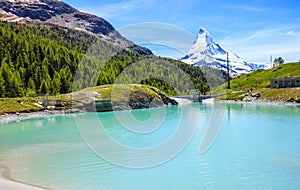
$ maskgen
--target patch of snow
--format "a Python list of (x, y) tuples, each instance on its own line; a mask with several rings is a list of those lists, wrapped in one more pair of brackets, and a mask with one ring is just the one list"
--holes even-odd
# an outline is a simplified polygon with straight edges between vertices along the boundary
[(77, 27), (76, 27), (73, 29), (81, 31), (86, 31), (84, 29)]
[(19, 18), (16, 18), (12, 20), (8, 21), (11, 22), (18, 22), (25, 19), (26, 18), (21, 17), (17, 17)]
[(6, 15), (10, 15), (12, 14), (5, 12), (7, 11), (1, 10), (0, 9), (0, 13)]

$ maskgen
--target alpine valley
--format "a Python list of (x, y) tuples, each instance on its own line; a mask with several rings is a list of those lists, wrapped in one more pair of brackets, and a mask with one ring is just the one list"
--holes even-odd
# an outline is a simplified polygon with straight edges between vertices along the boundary
[[(225, 73), (215, 69), (195, 67), (177, 60), (155, 56), (149, 49), (137, 45), (124, 37), (108, 22), (102, 18), (86, 13), (81, 12), (67, 4), (57, 0), (0, 0), (0, 98), (11, 98), (44, 95), (51, 95), (66, 94), (86, 88), (96, 86), (115, 84), (117, 77), (129, 66), (136, 62), (143, 63), (147, 66), (137, 68), (130, 74), (148, 76), (138, 83), (154, 87), (169, 95), (180, 94), (177, 87), (187, 87), (188, 82), (192, 82), (195, 89), (201, 94), (206, 94), (212, 86), (218, 86), (224, 82)], [(185, 72), (189, 81), (179, 80), (179, 74), (173, 71), (171, 66)], [(155, 78), (155, 73), (164, 73), (169, 83), (163, 81)], [(166, 63), (171, 67), (160, 67)], [(208, 77), (212, 78), (208, 84)], [(100, 98), (105, 99), (103, 93)], [(173, 84), (177, 86), (169, 86)]]
[(247, 63), (241, 58), (233, 52), (225, 50), (218, 44), (214, 42), (211, 36), (208, 31), (204, 28), (200, 28), (199, 32), (194, 43), (190, 48), (185, 56), (182, 58), (180, 60), (188, 64), (196, 66), (207, 67), (215, 68), (225, 70), (227, 69), (227, 51), (230, 65), (229, 63), (230, 72), (231, 76), (235, 76), (239, 75), (243, 73), (249, 73), (254, 71), (258, 69), (262, 69), (266, 68), (266, 65), (262, 64)]

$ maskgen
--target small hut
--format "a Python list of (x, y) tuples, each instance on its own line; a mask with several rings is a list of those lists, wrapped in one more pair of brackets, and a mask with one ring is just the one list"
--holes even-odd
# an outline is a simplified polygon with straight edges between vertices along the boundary
[(270, 79), (270, 87), (273, 88), (285, 88), (300, 87), (300, 77), (288, 77), (284, 78), (274, 78)]

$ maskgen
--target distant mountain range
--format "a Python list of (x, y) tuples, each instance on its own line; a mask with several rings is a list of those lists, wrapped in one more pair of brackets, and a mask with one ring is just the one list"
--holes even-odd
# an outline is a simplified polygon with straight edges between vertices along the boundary
[(58, 0), (0, 0), (0, 20), (5, 21), (12, 22), (40, 24), (51, 24), (58, 25), (64, 27), (83, 31), (96, 36), (99, 38), (109, 42), (111, 42), (123, 48), (132, 50), (140, 54), (144, 54), (151, 55), (152, 53), (149, 49), (139, 46), (128, 40), (122, 36), (120, 34), (111, 24), (102, 18), (86, 13), (81, 12), (67, 4)]
[(230, 74), (233, 76), (239, 75), (243, 73), (249, 73), (254, 71), (258, 69), (264, 69), (267, 65), (260, 64), (248, 63), (246, 62), (233, 52), (225, 50), (218, 44), (214, 42), (211, 36), (207, 30), (201, 27), (194, 43), (190, 48), (185, 56), (182, 58), (180, 60), (188, 64), (196, 66), (201, 66), (221, 69), (226, 71), (227, 67), (227, 51), (229, 55), (230, 67)]

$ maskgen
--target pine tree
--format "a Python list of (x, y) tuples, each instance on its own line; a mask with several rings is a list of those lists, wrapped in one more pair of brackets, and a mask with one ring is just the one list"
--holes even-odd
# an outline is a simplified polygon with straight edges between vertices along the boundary
[(13, 77), (14, 75), (13, 80), (13, 87), (15, 90), (15, 95), (12, 97), (20, 97), (24, 96), (23, 83), (21, 79), (20, 74), (18, 71), (15, 71)]
[(40, 88), (40, 94), (45, 95), (48, 93), (48, 88), (47, 84), (45, 80), (42, 80), (42, 82)]
[(72, 81), (72, 75), (70, 69), (67, 67), (63, 69), (61, 69), (59, 75), (60, 73), (61, 84), (60, 93), (62, 94), (66, 93), (71, 92), (72, 88), (72, 84), (71, 79)]
[(30, 78), (28, 82), (27, 93), (25, 94), (30, 95), (35, 95), (36, 93), (36, 86), (34, 81), (33, 78)]
[(61, 78), (58, 72), (55, 71), (54, 74), (53, 81), (52, 79), (51, 86), (51, 91), (53, 95), (56, 95), (60, 93), (61, 83)]
[(0, 96), (1, 98), (5, 97), (5, 82), (2, 76), (2, 74), (0, 71)]
[(15, 89), (12, 89), (12, 80), (13, 82), (12, 75), (13, 77), (12, 72), (12, 71), (6, 62), (6, 59), (3, 59), (1, 65), (2, 63), (1, 67), (1, 71), (2, 77), (4, 81), (5, 90), (5, 94), (4, 97), (10, 97), (12, 92)]

